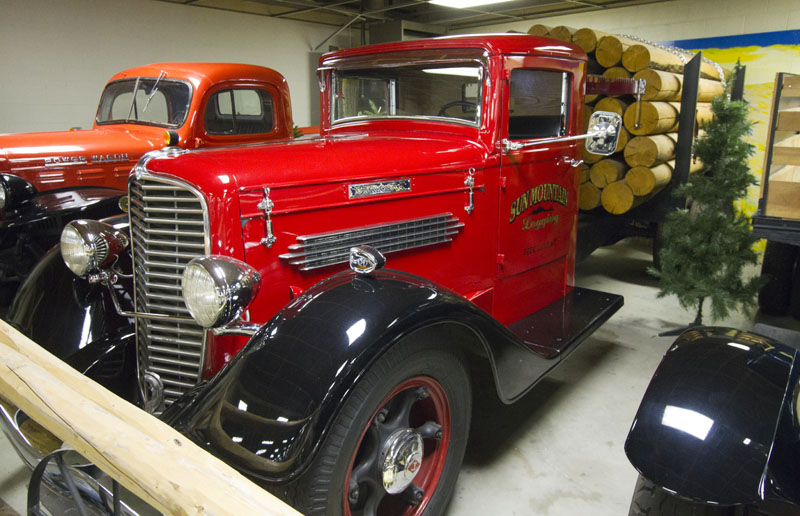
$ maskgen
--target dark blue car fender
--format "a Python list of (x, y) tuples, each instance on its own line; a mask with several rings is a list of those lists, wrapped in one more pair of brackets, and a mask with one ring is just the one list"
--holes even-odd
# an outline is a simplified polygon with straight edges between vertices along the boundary
[(744, 331), (722, 328), (700, 328), (683, 333), (666, 353), (644, 396), (626, 441), (625, 450), (630, 461), (644, 478), (684, 499), (716, 505), (751, 505), (762, 507), (773, 502), (797, 504), (800, 467), (800, 434), (795, 407), (800, 369), (796, 366), (797, 351), (774, 340)]
[(235, 358), (214, 379), (175, 402), (164, 415), (165, 420), (198, 444), (246, 474), (269, 485), (292, 480), (309, 465), (348, 392), (371, 364), (396, 343), (424, 332), (431, 332), (445, 346), (455, 346), (463, 352), (491, 362), (499, 397), (511, 402), (555, 364), (534, 354), (493, 318), (462, 297), (419, 277), (384, 269), (370, 276), (359, 276), (349, 271), (338, 274), (312, 287), (288, 305), (258, 332)]

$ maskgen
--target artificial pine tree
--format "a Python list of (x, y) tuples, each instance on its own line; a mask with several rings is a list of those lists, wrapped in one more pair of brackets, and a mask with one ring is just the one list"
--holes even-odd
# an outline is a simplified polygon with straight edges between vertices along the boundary
[(657, 296), (676, 295), (682, 307), (698, 311), (692, 326), (702, 324), (704, 300), (710, 299), (712, 319), (721, 319), (739, 306), (751, 306), (760, 284), (758, 276), (744, 281), (742, 274), (744, 265), (757, 262), (757, 254), (751, 249), (754, 242), (748, 218), (733, 207), (735, 201), (744, 197), (748, 187), (757, 182), (749, 171), (746, 159), (754, 153), (754, 146), (745, 142), (744, 137), (751, 133), (752, 123), (747, 118), (747, 103), (743, 101), (731, 101), (725, 93), (712, 101), (713, 119), (705, 128), (706, 134), (695, 142), (693, 153), (704, 165), (703, 171), (690, 176), (686, 184), (677, 187), (674, 194), (688, 199), (690, 207), (669, 213), (663, 227), (663, 246), (660, 256), (661, 269), (652, 271), (659, 279), (660, 292)]

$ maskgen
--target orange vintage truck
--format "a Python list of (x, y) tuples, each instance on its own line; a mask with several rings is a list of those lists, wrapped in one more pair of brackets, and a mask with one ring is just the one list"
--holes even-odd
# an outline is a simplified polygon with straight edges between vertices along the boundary
[(117, 203), (126, 188), (130, 171), (143, 154), (170, 145), (191, 149), (291, 138), (293, 133), (289, 89), (284, 76), (271, 69), (254, 65), (219, 63), (159, 63), (124, 70), (111, 77), (101, 96), (93, 127), (88, 130), (11, 134), (0, 134), (0, 298), (11, 293), (44, 251), (56, 242), (65, 223), (78, 217), (104, 217), (118, 212)]

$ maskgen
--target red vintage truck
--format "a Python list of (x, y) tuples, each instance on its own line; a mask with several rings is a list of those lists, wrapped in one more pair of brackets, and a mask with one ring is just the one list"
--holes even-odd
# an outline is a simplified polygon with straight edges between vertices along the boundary
[(67, 224), (59, 247), (48, 254), (21, 289), (7, 319), (34, 340), (63, 357), (76, 368), (148, 408), (198, 443), (308, 514), (380, 515), (441, 514), (452, 494), (466, 444), (474, 390), (493, 391), (507, 404), (520, 398), (622, 305), (622, 297), (573, 286), (580, 151), (584, 139), (592, 152), (609, 154), (616, 146), (619, 116), (595, 112), (584, 135), (583, 100), (587, 90), (586, 54), (570, 44), (524, 35), (454, 37), (362, 47), (325, 54), (318, 67), (322, 111), (321, 134), (318, 139), (224, 149), (152, 152), (139, 161), (128, 183), (129, 214), (106, 221), (80, 220)]
[(127, 188), (128, 177), (135, 164), (144, 154), (169, 144), (192, 149), (290, 138), (293, 133), (289, 91), (285, 78), (276, 71), (260, 66), (223, 63), (158, 63), (125, 70), (111, 77), (101, 96), (93, 127), (88, 130), (10, 134), (0, 134), (0, 285), (18, 282), (45, 251), (56, 242), (64, 224), (78, 216), (103, 217), (119, 212), (117, 201)]

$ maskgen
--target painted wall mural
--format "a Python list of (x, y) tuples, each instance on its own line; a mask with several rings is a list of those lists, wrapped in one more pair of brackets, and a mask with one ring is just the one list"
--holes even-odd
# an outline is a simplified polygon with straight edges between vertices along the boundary
[[(775, 74), (779, 72), (787, 72), (800, 74), (800, 30), (759, 33), (720, 37), (662, 42), (662, 44), (678, 47), (696, 52), (701, 50), (704, 57), (716, 62), (725, 68), (732, 69), (738, 59), (746, 68), (744, 97), (750, 104), (750, 117), (755, 123), (750, 140), (756, 147), (756, 154), (750, 158), (750, 166), (752, 173), (760, 179), (762, 171), (769, 121)], [(757, 209), (760, 187), (753, 187), (739, 208), (749, 215), (753, 215)]]

